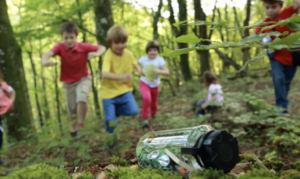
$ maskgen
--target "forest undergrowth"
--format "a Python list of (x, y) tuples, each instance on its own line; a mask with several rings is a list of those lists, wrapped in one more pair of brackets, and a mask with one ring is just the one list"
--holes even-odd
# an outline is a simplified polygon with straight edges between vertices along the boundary
[[(22, 168), (36, 164), (43, 163), (57, 168), (61, 168), (70, 176), (81, 178), (86, 177), (77, 173), (86, 172), (87, 179), (102, 172), (115, 179), (131, 175), (130, 172), (137, 172), (135, 155), (136, 144), (141, 137), (148, 132), (167, 129), (189, 127), (205, 124), (211, 125), (216, 129), (221, 129), (230, 132), (238, 139), (242, 162), (237, 166), (230, 176), (221, 174), (216, 171), (210, 170), (216, 173), (216, 178), (245, 177), (246, 175), (256, 177), (269, 177), (273, 178), (277, 177), (286, 178), (297, 176), (300, 178), (300, 164), (296, 161), (300, 161), (300, 152), (299, 148), (300, 142), (299, 102), (300, 98), (300, 79), (298, 73), (292, 84), (292, 88), (289, 94), (290, 103), (289, 110), (292, 117), (273, 117), (274, 93), (270, 76), (255, 79), (247, 77), (230, 80), (225, 75), (219, 80), (222, 84), (225, 97), (224, 107), (211, 115), (196, 117), (191, 108), (191, 102), (196, 99), (200, 100), (205, 98), (207, 91), (200, 81), (194, 81), (175, 88), (177, 96), (173, 97), (166, 84), (163, 85), (159, 101), (159, 107), (157, 117), (150, 121), (150, 128), (145, 130), (141, 128), (140, 115), (133, 118), (124, 117), (118, 118), (118, 128), (117, 132), (118, 144), (113, 151), (101, 152), (105, 132), (103, 119), (87, 119), (86, 126), (77, 139), (72, 139), (66, 134), (61, 136), (59, 131), (49, 125), (41, 129), (38, 135), (39, 143), (35, 144), (22, 142), (6, 144), (0, 157), (7, 162), (5, 166), (0, 167), (0, 175), (13, 177), (22, 172)], [(159, 171), (148, 170), (144, 173), (153, 172), (162, 177), (177, 178), (176, 174)], [(213, 178), (209, 174), (199, 173), (192, 177)], [(264, 169), (253, 156), (258, 156), (266, 168)], [(140, 106), (141, 98), (137, 91), (136, 98)], [(118, 167), (118, 172), (108, 167)], [(286, 170), (294, 170), (287, 175)], [(133, 174), (139, 176), (138, 172)], [(256, 169), (260, 171), (251, 171)], [(38, 166), (42, 168), (46, 166)]]

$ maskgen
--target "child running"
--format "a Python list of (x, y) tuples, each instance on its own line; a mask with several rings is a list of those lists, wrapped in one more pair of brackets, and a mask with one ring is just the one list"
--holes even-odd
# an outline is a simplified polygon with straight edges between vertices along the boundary
[(88, 99), (92, 84), (92, 76), (88, 73), (87, 62), (93, 58), (98, 57), (104, 53), (106, 49), (103, 45), (94, 45), (87, 43), (81, 43), (77, 42), (78, 28), (76, 24), (69, 22), (63, 24), (60, 30), (61, 35), (63, 43), (59, 43), (56, 45), (42, 57), (42, 64), (45, 66), (52, 66), (57, 64), (49, 60), (52, 57), (56, 56), (60, 56), (61, 64), (61, 68), (60, 81), (64, 82), (65, 91), (67, 107), (71, 124), (70, 129), (70, 134), (72, 138), (76, 137), (79, 129), (84, 128), (83, 123), (84, 122), (88, 107), (87, 105)]
[(103, 61), (102, 71), (101, 92), (102, 92), (103, 104), (105, 115), (105, 124), (107, 133), (110, 134), (108, 138), (106, 138), (104, 147), (108, 147), (110, 148), (114, 147), (117, 141), (114, 131), (117, 126), (116, 122), (118, 116), (135, 116), (140, 111), (132, 93), (133, 88), (132, 83), (132, 71), (133, 67), (142, 77), (144, 74), (140, 69), (138, 64), (132, 53), (126, 48), (128, 38), (128, 34), (127, 30), (123, 27), (118, 25), (114, 25), (108, 30), (107, 37), (107, 41), (110, 47), (105, 54)]
[[(1, 71), (0, 72), (0, 150), (2, 149), (3, 143), (3, 134), (4, 132), (2, 124), (2, 120), (1, 116), (6, 113), (10, 111), (13, 107), (13, 105), (15, 98), (15, 92), (11, 86), (10, 86), (5, 82), (4, 81)], [(4, 160), (3, 162), (0, 158), (0, 166), (3, 165), (4, 165)]]
[[(196, 105), (197, 109), (199, 109), (197, 112), (197, 116), (202, 115), (204, 115), (212, 112), (212, 110), (216, 109), (221, 107), (220, 103), (224, 100), (222, 88), (222, 86), (218, 83), (217, 78), (212, 72), (208, 71), (207, 71), (205, 72), (204, 73), (204, 78), (205, 86), (208, 87), (208, 94), (206, 99), (198, 102)], [(218, 102), (220, 104), (211, 104), (214, 102)]]
[[(291, 52), (284, 50), (277, 50), (272, 53), (268, 54), (270, 61), (272, 72), (273, 83), (275, 92), (276, 103), (276, 107), (280, 109), (277, 115), (284, 116), (289, 116), (288, 107), (289, 102), (287, 97), (290, 89), (290, 84), (293, 79), (297, 69), (293, 62), (295, 60), (300, 60), (300, 57), (298, 52), (291, 53)], [(286, 19), (290, 17), (294, 14), (297, 14), (300, 6), (300, 0), (294, 0), (294, 4), (288, 7), (281, 11), (284, 1), (285, 0), (262, 0), (265, 12), (267, 16), (264, 20), (264, 22), (274, 22), (274, 24), (282, 20)], [(286, 26), (277, 26), (271, 29), (266, 30), (261, 32), (262, 27), (274, 25), (273, 24), (269, 24), (257, 27), (255, 31), (256, 34), (261, 33), (269, 33), (275, 31), (282, 33), (288, 32), (287, 36), (291, 33), (296, 32), (291, 30)], [(264, 39), (262, 40), (267, 41), (271, 42), (276, 38), (273, 36), (268, 39)]]
[(143, 70), (144, 74), (147, 70), (151, 70), (150, 75), (152, 71), (152, 73), (156, 76), (152, 79), (151, 79), (147, 76), (141, 76), (140, 78), (139, 87), (143, 98), (142, 107), (142, 128), (149, 127), (149, 120), (148, 122), (149, 114), (149, 110), (150, 108), (151, 118), (155, 118), (157, 111), (158, 102), (159, 86), (161, 82), (160, 77), (160, 75), (169, 75), (169, 71), (166, 65), (165, 59), (157, 55), (160, 53), (159, 43), (156, 41), (149, 41), (146, 47), (146, 52), (149, 56), (142, 56), (138, 61), (139, 64), (143, 66)]

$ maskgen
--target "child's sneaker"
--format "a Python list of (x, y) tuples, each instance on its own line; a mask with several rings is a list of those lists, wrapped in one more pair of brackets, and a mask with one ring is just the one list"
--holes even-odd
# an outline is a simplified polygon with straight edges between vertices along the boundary
[(77, 137), (78, 133), (78, 131), (74, 132), (70, 132), (71, 139), (72, 138), (73, 138)]
[(279, 113), (278, 111), (277, 116), (282, 116), (289, 117), (290, 115), (288, 111), (286, 110), (280, 112)]
[(148, 119), (142, 119), (142, 128), (146, 128), (149, 127), (149, 123)]
[(83, 124), (78, 124), (78, 129), (84, 129), (85, 128)]

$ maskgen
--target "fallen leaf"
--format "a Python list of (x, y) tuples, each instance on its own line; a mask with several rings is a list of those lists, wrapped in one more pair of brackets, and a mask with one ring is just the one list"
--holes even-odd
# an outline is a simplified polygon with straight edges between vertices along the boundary
[(72, 175), (72, 179), (79, 179), (79, 178), (81, 175), (81, 173), (73, 173)]
[(104, 172), (103, 172), (96, 174), (94, 179), (107, 179), (107, 177)]
[(105, 167), (105, 169), (107, 169), (111, 171), (112, 171), (112, 170), (117, 168), (115, 165), (111, 164)]
[(131, 159), (129, 160), (133, 163), (136, 163), (137, 162), (137, 158), (133, 158), (135, 159)]
[(139, 166), (137, 165), (132, 165), (131, 167), (130, 165), (130, 170), (135, 171), (139, 169)]
[(231, 171), (230, 173), (239, 174), (247, 172), (250, 168), (252, 164), (253, 163), (250, 162), (246, 163), (240, 163), (235, 166)]

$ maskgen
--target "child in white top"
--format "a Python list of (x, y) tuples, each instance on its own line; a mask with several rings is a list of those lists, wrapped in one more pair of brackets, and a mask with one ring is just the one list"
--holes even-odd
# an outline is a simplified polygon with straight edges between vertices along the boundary
[(148, 124), (149, 112), (151, 113), (151, 117), (154, 118), (156, 114), (157, 110), (157, 107), (158, 103), (157, 103), (159, 91), (160, 79), (160, 75), (169, 75), (169, 71), (163, 58), (158, 56), (159, 52), (160, 52), (159, 45), (157, 41), (150, 41), (147, 45), (146, 50), (146, 54), (147, 52), (148, 56), (142, 56), (138, 61), (139, 64), (143, 66), (142, 69), (145, 74), (145, 76), (141, 76), (140, 78), (139, 87), (143, 98), (142, 109), (142, 117), (143, 121), (142, 128), (150, 126)]
[[(208, 71), (207, 70), (204, 74), (204, 78), (205, 86), (208, 87), (208, 94), (206, 99), (198, 102), (196, 106), (196, 107), (200, 109), (197, 112), (197, 116), (200, 115), (204, 115), (208, 113), (211, 113), (212, 111), (213, 110), (221, 107), (221, 104), (220, 104), (224, 99), (223, 96), (222, 86), (217, 82), (217, 78), (212, 72)], [(214, 101), (220, 102), (219, 103), (219, 104), (210, 104)]]

